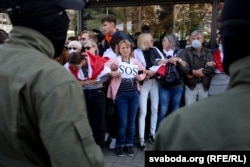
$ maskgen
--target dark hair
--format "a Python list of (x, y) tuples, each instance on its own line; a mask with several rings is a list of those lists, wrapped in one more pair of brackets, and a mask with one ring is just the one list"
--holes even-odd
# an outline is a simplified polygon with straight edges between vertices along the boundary
[(73, 41), (73, 40), (77, 40), (78, 39), (74, 36), (70, 36), (69, 38), (68, 36), (68, 40)]
[(133, 36), (138, 36), (142, 33), (140, 32), (136, 32), (136, 34), (135, 32)]
[(137, 48), (137, 44), (138, 38), (141, 33), (142, 32), (137, 32), (133, 34), (132, 39), (134, 47), (135, 50)]
[(74, 52), (70, 54), (68, 61), (68, 63), (76, 65), (76, 64), (80, 64), (83, 59), (85, 59), (85, 56), (78, 52)]
[(110, 42), (110, 47), (111, 47), (114, 52), (115, 50), (115, 46), (119, 44), (119, 43), (123, 38), (119, 36), (112, 36)]
[(0, 30), (0, 44), (4, 43), (5, 40), (8, 39), (8, 33), (1, 29)]
[(116, 26), (116, 17), (113, 15), (109, 15), (105, 16), (105, 17), (101, 19), (101, 23), (103, 23), (107, 21), (108, 22), (113, 22)]
[(150, 31), (150, 27), (147, 25), (143, 25), (141, 28), (141, 32), (144, 33), (148, 33)]
[(91, 30), (96, 33), (97, 42), (99, 43), (103, 41), (105, 38), (105, 36), (100, 30), (94, 29)]

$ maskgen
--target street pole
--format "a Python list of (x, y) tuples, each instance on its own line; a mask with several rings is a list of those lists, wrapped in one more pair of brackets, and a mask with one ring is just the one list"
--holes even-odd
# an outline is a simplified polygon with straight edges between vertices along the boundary
[(78, 12), (77, 10), (77, 34), (79, 34), (83, 29), (83, 10), (79, 10)]

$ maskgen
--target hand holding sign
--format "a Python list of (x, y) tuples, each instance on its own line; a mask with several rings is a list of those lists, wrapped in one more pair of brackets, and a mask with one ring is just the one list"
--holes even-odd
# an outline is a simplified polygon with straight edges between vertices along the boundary
[(119, 65), (119, 73), (121, 74), (121, 78), (135, 78), (138, 73), (139, 68), (138, 65), (134, 65), (123, 62), (120, 62)]

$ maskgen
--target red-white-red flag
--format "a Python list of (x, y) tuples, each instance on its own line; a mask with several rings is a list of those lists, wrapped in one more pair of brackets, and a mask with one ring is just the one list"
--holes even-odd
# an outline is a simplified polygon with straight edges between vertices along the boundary
[(88, 75), (89, 79), (93, 79), (91, 80), (97, 79), (97, 80), (111, 72), (111, 69), (107, 66), (105, 64), (109, 59), (110, 58), (97, 56), (90, 54), (92, 53), (86, 52), (84, 52), (83, 55), (87, 55), (86, 56), (88, 63)]
[(158, 77), (160, 78), (165, 76), (166, 69), (166, 65), (165, 64), (163, 65), (153, 66), (149, 68), (151, 71), (155, 72)]

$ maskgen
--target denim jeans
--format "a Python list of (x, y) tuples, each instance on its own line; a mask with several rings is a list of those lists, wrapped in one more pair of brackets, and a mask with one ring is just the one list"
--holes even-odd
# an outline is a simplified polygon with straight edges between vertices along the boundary
[(173, 111), (177, 110), (180, 106), (182, 95), (183, 95), (184, 87), (183, 85), (180, 86), (171, 88), (161, 87), (159, 89), (159, 102), (160, 106), (159, 106), (158, 121), (158, 125), (167, 114), (169, 107), (170, 104), (171, 106), (172, 111)]
[(125, 147), (123, 146), (129, 147), (133, 146), (134, 142), (135, 124), (135, 120), (139, 105), (139, 95), (138, 91), (133, 91), (129, 92), (123, 92), (117, 95), (116, 102), (117, 122), (117, 126), (116, 143), (116, 147)]

